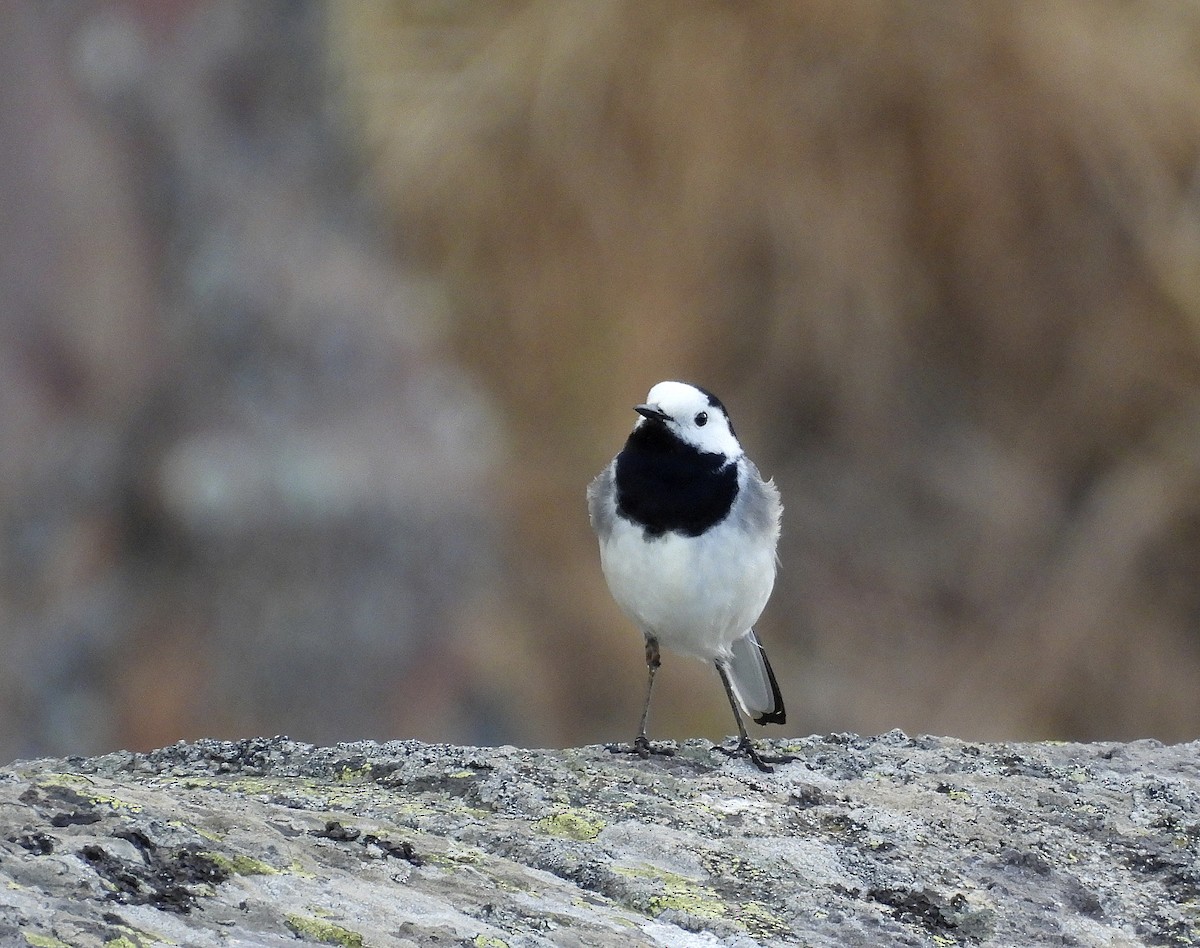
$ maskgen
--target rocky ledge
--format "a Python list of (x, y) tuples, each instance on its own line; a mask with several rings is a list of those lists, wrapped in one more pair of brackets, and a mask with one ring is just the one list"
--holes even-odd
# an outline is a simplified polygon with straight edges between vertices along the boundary
[(844, 734), (762, 744), (765, 751), (797, 758), (766, 775), (695, 740), (670, 757), (613, 756), (600, 747), (559, 750), (475, 748), (395, 742), (316, 747), (282, 738), (183, 743), (157, 751), (18, 763), (0, 770), (0, 944), (28, 946), (275, 946), (306, 942), (353, 946), (724, 946), (1186, 945), (1200, 937), (1200, 744), (985, 744), (891, 732), (873, 739)]

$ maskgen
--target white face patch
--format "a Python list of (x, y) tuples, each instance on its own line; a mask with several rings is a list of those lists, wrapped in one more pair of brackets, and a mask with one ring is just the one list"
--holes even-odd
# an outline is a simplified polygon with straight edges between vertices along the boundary
[[(678, 438), (705, 453), (719, 454), (734, 460), (744, 452), (733, 434), (727, 417), (721, 407), (710, 404), (708, 395), (690, 384), (674, 381), (665, 381), (657, 384), (648, 393), (646, 404), (670, 416), (667, 426)], [(649, 420), (643, 419), (638, 424), (646, 424)]]

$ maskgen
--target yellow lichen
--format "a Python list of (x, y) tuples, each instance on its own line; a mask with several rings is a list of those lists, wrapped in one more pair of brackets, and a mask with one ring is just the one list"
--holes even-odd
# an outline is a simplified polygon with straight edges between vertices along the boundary
[(55, 937), (29, 932), (23, 932), (22, 936), (27, 944), (33, 948), (70, 948), (67, 944)]
[(345, 948), (363, 948), (363, 937), (358, 933), (319, 918), (294, 914), (288, 914), (285, 918), (285, 923), (289, 929), (299, 936), (309, 938), (327, 944), (341, 945)]
[(617, 872), (631, 877), (652, 880), (660, 889), (649, 897), (649, 907), (654, 916), (668, 910), (675, 910), (700, 918), (712, 919), (726, 917), (730, 911), (725, 902), (710, 888), (680, 875), (648, 865), (644, 865), (632, 868), (618, 868)]
[(584, 810), (564, 810), (538, 820), (534, 825), (537, 830), (547, 835), (579, 841), (588, 841), (596, 838), (606, 825), (605, 821), (591, 814), (586, 815)]
[(201, 853), (216, 865), (232, 875), (246, 876), (257, 875), (272, 875), (279, 874), (280, 870), (260, 860), (241, 854), (227, 855), (210, 851)]
[(791, 926), (776, 915), (757, 902), (748, 902), (741, 906), (735, 914), (735, 918), (743, 924), (752, 935), (765, 938), (776, 937), (792, 933)]

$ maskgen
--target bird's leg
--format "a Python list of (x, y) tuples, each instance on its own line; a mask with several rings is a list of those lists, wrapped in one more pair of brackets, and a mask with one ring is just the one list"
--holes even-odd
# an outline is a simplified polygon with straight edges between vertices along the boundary
[(648, 718), (654, 682), (657, 671), (661, 664), (661, 659), (657, 639), (648, 636), (646, 640), (645, 652), (648, 675), (646, 694), (640, 719), (638, 736), (633, 744), (641, 756), (645, 756), (649, 751), (650, 744), (647, 735)]
[(656, 638), (647, 635), (645, 652), (648, 674), (646, 694), (639, 725), (639, 733), (632, 745), (608, 745), (607, 749), (613, 753), (635, 753), (644, 759), (653, 754), (665, 756), (673, 756), (675, 752), (669, 748), (656, 747), (652, 745), (647, 736), (648, 717), (655, 677), (661, 662), (658, 642)]
[(740, 739), (737, 747), (731, 750), (715, 744), (713, 748), (731, 757), (743, 753), (761, 772), (774, 773), (774, 768), (769, 765), (768, 760), (772, 763), (785, 763), (798, 759), (789, 755), (777, 757), (769, 756), (765, 758), (758, 753), (747, 731), (724, 663), (719, 660), (714, 663), (723, 684), (737, 724)]

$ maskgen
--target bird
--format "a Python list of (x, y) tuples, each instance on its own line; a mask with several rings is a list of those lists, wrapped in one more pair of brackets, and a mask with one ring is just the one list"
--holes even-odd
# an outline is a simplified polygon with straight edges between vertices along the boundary
[(761, 725), (786, 722), (785, 706), (776, 678), (754, 628), (770, 597), (775, 582), (782, 509), (779, 492), (772, 481), (764, 479), (741, 447), (722, 401), (704, 387), (680, 381), (662, 381), (651, 388), (644, 403), (633, 407), (639, 416), (621, 451), (587, 486), (589, 521), (598, 539), (602, 571), (614, 600), (644, 635), (648, 678), (638, 735), (632, 745), (610, 745), (610, 750), (636, 753), (642, 757), (673, 752), (653, 745), (646, 736), (649, 709), (662, 649), (714, 663), (737, 722), (739, 741), (732, 751), (716, 746), (730, 756), (742, 754), (765, 773), (787, 758), (763, 758), (749, 736), (741, 712)]

